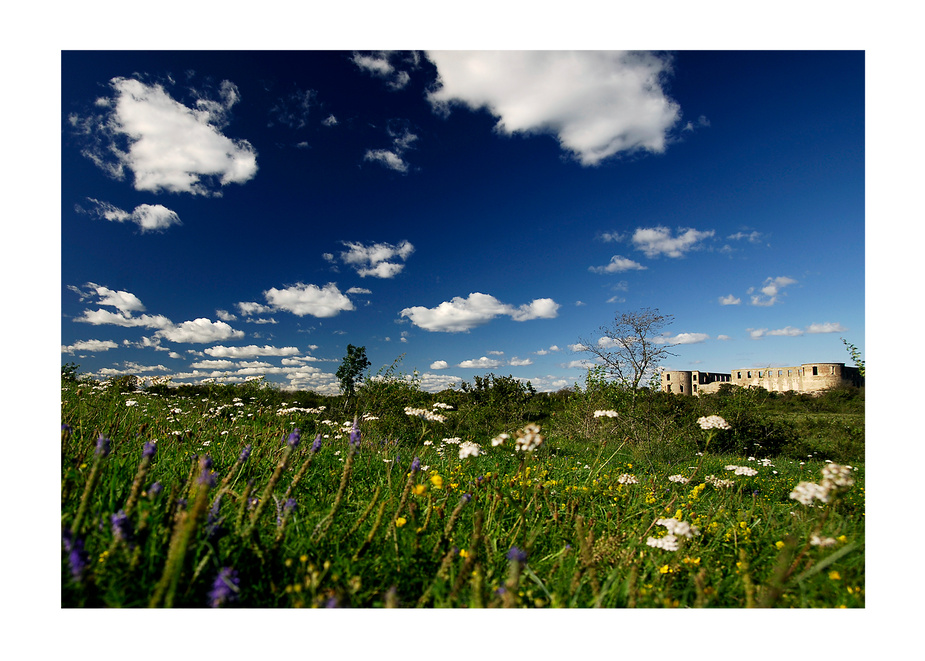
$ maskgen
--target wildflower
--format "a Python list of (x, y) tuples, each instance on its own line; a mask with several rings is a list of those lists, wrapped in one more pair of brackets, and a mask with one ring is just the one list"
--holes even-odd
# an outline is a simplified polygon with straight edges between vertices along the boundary
[(504, 441), (510, 439), (510, 435), (503, 433), (492, 439), (491, 443), (493, 447), (500, 445), (502, 445)]
[(648, 537), (646, 544), (651, 547), (660, 548), (667, 551), (678, 551), (678, 541), (676, 535), (669, 534), (660, 538)]
[(155, 442), (146, 442), (143, 447), (142, 457), (150, 459), (155, 456), (157, 447)]
[(418, 457), (414, 457), (413, 461), (410, 468), (411, 472), (415, 473), (421, 470), (421, 462)]
[(432, 405), (432, 408), (438, 408), (446, 410), (453, 410), (453, 406), (444, 403), (438, 402), (437, 402)]
[(428, 446), (433, 444), (434, 443), (430, 440), (425, 440), (423, 443), (423, 445)]
[(717, 429), (730, 429), (731, 427), (721, 416), (713, 415), (699, 418), (697, 422), (700, 427), (704, 430)]
[(480, 452), (480, 448), (478, 444), (470, 441), (466, 441), (461, 444), (459, 450), (459, 459), (463, 459), (472, 456), (478, 456)]
[(136, 406), (138, 401), (134, 400), (126, 400), (125, 402), (125, 406), (130, 407)]
[(828, 575), (829, 579), (834, 581), (842, 579), (841, 578), (841, 577), (838, 571), (837, 571), (832, 570)]
[(618, 416), (618, 412), (611, 410), (598, 410), (594, 411), (594, 418), (604, 417), (608, 417), (613, 418)]
[(828, 502), (829, 491), (825, 486), (818, 484), (804, 481), (799, 483), (789, 495), (790, 498), (796, 500), (802, 504), (808, 506), (812, 506), (813, 500), (817, 499), (824, 503)]
[(506, 555), (507, 559), (516, 562), (521, 563), (525, 563), (527, 559), (527, 555), (525, 551), (522, 550), (515, 546), (512, 546)]
[(814, 534), (810, 539), (810, 544), (814, 546), (819, 546), (825, 548), (833, 545), (837, 542), (834, 538), (824, 537), (820, 537)]
[(89, 561), (89, 554), (85, 551), (83, 540), (78, 537), (73, 537), (70, 530), (65, 529), (63, 536), (63, 541), (65, 549), (68, 553), (68, 558), (72, 576), (77, 583), (81, 582)]
[(822, 470), (823, 479), (821, 484), (829, 489), (835, 487), (848, 487), (854, 485), (854, 480), (850, 474), (850, 468), (833, 463), (825, 466)]
[(360, 430), (357, 422), (355, 418), (351, 431), (349, 435), (349, 442), (351, 447), (358, 448), (360, 443), (361, 437)]
[(705, 478), (705, 482), (709, 483), (717, 488), (728, 488), (734, 486), (735, 482), (731, 480), (720, 479), (713, 475), (709, 475)]
[(395, 525), (396, 527), (400, 527), (404, 526), (407, 522), (407, 519), (404, 517), (398, 517), (395, 521)]
[(469, 552), (465, 549), (460, 549), (459, 552), (459, 556), (465, 559), (469, 557)]
[(430, 480), (435, 488), (439, 489), (443, 487), (443, 478), (438, 474), (434, 474), (436, 475), (431, 476)]
[(779, 541), (775, 542), (775, 547), (779, 550), (783, 548), (784, 548), (785, 544), (783, 541)]
[(229, 602), (236, 600), (240, 591), (239, 585), (240, 581), (237, 573), (234, 569), (227, 567), (223, 567), (219, 572), (214, 581), (212, 588), (209, 593), (209, 602), (211, 607), (216, 608), (224, 605)]
[(301, 439), (300, 432), (300, 428), (295, 428), (288, 438), (288, 445), (293, 448), (297, 447)]
[(102, 457), (107, 457), (111, 450), (111, 440), (105, 437), (101, 434), (98, 439), (96, 444), (95, 453)]
[(251, 453), (252, 445), (247, 445), (242, 449), (237, 462), (242, 463), (248, 459)]
[(724, 468), (727, 470), (733, 470), (735, 475), (753, 476), (758, 474), (758, 471), (749, 467), (743, 466), (728, 465)]
[(293, 511), (297, 506), (297, 501), (293, 498), (288, 498), (283, 508), (285, 513), (289, 513)]
[(689, 478), (686, 478), (678, 473), (677, 475), (672, 475), (668, 477), (668, 481), (685, 484), (689, 482)]
[(633, 475), (629, 474), (621, 474), (617, 480), (619, 484), (636, 484), (640, 481)]
[(681, 521), (676, 518), (665, 519), (661, 518), (656, 521), (657, 525), (661, 525), (667, 529), (670, 535), (677, 536), (683, 536), (689, 538), (695, 535), (699, 535), (699, 529), (695, 526), (691, 526), (687, 521)]
[(117, 539), (128, 542), (132, 537), (132, 531), (131, 524), (124, 510), (120, 510), (116, 513), (112, 514), (110, 518), (114, 536)]
[(422, 484), (417, 484), (412, 489), (412, 493), (417, 496), (423, 495), (426, 491), (426, 485)]
[(154, 482), (148, 487), (146, 491), (149, 497), (155, 497), (163, 491), (163, 486), (158, 482)]
[(533, 424), (529, 424), (517, 432), (517, 438), (515, 442), (517, 451), (532, 452), (542, 444), (544, 439), (540, 434), (540, 426)]

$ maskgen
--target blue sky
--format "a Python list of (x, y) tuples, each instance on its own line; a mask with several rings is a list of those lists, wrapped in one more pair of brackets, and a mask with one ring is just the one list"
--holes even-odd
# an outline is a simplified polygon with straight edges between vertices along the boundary
[(595, 339), (617, 312), (650, 307), (675, 317), (663, 340), (677, 345), (663, 367), (727, 372), (739, 367), (850, 361), (841, 337), (865, 349), (865, 54), (861, 51), (494, 52), (360, 51), (299, 52), (62, 52), (61, 61), (61, 359), (99, 378), (127, 373), (191, 384), (211, 377), (233, 382), (257, 375), (284, 386), (336, 393), (335, 372), (348, 344), (365, 346), (374, 372), (403, 356), (398, 369), (434, 391), (490, 371), (529, 380), (539, 390), (554, 390), (582, 381), (589, 355), (575, 351), (580, 339)]

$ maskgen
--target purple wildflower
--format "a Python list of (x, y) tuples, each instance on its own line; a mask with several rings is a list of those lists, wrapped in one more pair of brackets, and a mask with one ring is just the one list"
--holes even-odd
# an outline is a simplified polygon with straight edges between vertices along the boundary
[(361, 440), (361, 435), (357, 420), (355, 418), (353, 426), (349, 435), (349, 442), (351, 447), (358, 448)]
[(237, 600), (240, 589), (240, 579), (237, 572), (233, 569), (229, 567), (223, 567), (219, 572), (214, 581), (212, 588), (209, 593), (209, 603), (212, 608), (220, 607), (232, 601)]
[(417, 457), (415, 457), (411, 465), (411, 472), (414, 473), (420, 471), (421, 467), (421, 460)]
[(237, 462), (241, 463), (245, 462), (249, 457), (251, 453), (252, 445), (247, 445), (242, 449)]
[(116, 514), (112, 514), (110, 518), (114, 536), (116, 539), (128, 542), (132, 540), (133, 533), (131, 523), (123, 510), (119, 510)]
[(62, 439), (67, 440), (71, 435), (72, 431), (72, 427), (67, 424), (62, 424), (61, 429), (62, 435)]
[(144, 444), (143, 449), (142, 457), (151, 459), (155, 456), (157, 447), (155, 442), (148, 442)]
[(297, 447), (301, 441), (300, 429), (295, 428), (288, 438), (288, 445), (293, 448)]
[(210, 487), (215, 486), (215, 475), (211, 470), (213, 463), (211, 459), (207, 454), (200, 459), (200, 466), (202, 470), (199, 480), (199, 484), (206, 485)]
[(513, 545), (506, 555), (507, 558), (512, 561), (522, 563), (526, 562), (527, 558), (526, 552)]
[(68, 552), (68, 558), (72, 576), (76, 582), (80, 583), (87, 568), (89, 561), (89, 554), (85, 551), (83, 540), (78, 537), (72, 538), (69, 530), (65, 531), (64, 542), (65, 548)]
[(462, 502), (466, 503), (470, 502), (472, 497), (470, 493), (466, 493), (462, 495), (461, 500)]
[(100, 456), (104, 457), (108, 456), (111, 450), (111, 440), (107, 438), (101, 434), (98, 439), (96, 445), (95, 453)]
[(154, 482), (146, 490), (149, 497), (153, 497), (159, 494), (163, 491), (163, 486), (158, 482)]
[(311, 449), (311, 453), (316, 453), (321, 450), (322, 440), (322, 436), (319, 432), (312, 444)]
[(296, 500), (293, 498), (289, 498), (284, 505), (284, 512), (288, 513), (293, 511), (296, 508), (297, 504)]

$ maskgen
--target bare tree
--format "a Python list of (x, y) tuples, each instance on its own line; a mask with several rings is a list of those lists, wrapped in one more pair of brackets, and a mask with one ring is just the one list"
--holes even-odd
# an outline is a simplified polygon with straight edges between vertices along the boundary
[(654, 371), (664, 357), (675, 355), (668, 350), (675, 345), (665, 342), (660, 331), (675, 320), (672, 315), (663, 315), (656, 309), (644, 308), (638, 311), (618, 313), (611, 327), (600, 327), (601, 337), (596, 340), (580, 339), (581, 351), (587, 352), (600, 359), (612, 376), (635, 391), (646, 374)]

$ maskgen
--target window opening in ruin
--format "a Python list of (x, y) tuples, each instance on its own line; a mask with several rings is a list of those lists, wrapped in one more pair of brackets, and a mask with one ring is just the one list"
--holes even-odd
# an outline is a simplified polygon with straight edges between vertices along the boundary
[(817, 366), (813, 366), (812, 371), (813, 369), (813, 376), (818, 376), (818, 368)]

